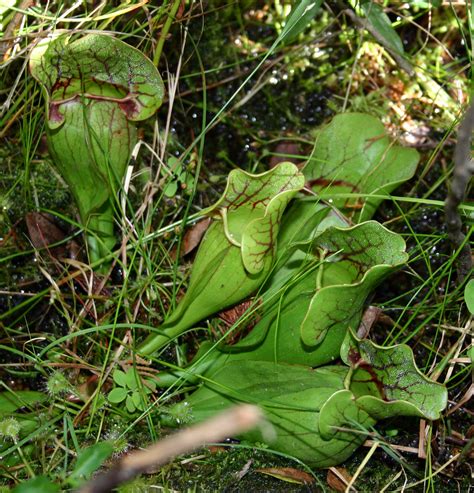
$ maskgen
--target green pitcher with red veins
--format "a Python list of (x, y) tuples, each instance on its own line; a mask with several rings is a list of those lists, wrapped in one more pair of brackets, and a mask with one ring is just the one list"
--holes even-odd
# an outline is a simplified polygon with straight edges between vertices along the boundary
[(102, 261), (112, 250), (116, 242), (114, 234), (114, 211), (120, 206), (117, 197), (133, 149), (137, 141), (136, 123), (152, 116), (161, 105), (164, 93), (164, 86), (159, 73), (151, 61), (139, 51), (125, 43), (108, 35), (92, 34), (80, 37), (69, 34), (62, 34), (54, 38), (42, 41), (33, 49), (30, 59), (30, 69), (33, 76), (41, 85), (46, 99), (47, 117), (47, 141), (54, 163), (71, 190), (79, 210), (81, 221), (86, 233), (90, 262), (102, 270), (107, 269), (107, 262)]
[(253, 294), (266, 280), (274, 264), (278, 233), (282, 216), (291, 199), (304, 187), (304, 177), (295, 165), (289, 162), (284, 162), (269, 171), (259, 174), (253, 174), (237, 169), (230, 172), (226, 188), (223, 195), (214, 205), (202, 212), (214, 219), (201, 242), (192, 268), (186, 293), (164, 323), (137, 348), (137, 352), (143, 356), (151, 355), (203, 319), (240, 301)]
[(416, 366), (411, 349), (406, 344), (383, 348), (367, 340), (359, 340), (352, 333), (348, 333), (341, 346), (340, 356), (344, 364), (323, 366), (315, 369), (306, 366), (255, 360), (232, 361), (210, 373), (199, 388), (183, 401), (165, 410), (164, 418), (167, 425), (178, 425), (200, 422), (238, 402), (254, 403), (261, 406), (269, 423), (272, 434), (268, 433), (268, 427), (245, 433), (242, 438), (254, 443), (267, 442), (271, 449), (289, 455), (317, 468), (334, 466), (349, 458), (365, 440), (373, 427), (378, 421), (392, 417), (407, 416), (436, 420), (447, 405), (447, 392), (445, 387), (424, 376)]

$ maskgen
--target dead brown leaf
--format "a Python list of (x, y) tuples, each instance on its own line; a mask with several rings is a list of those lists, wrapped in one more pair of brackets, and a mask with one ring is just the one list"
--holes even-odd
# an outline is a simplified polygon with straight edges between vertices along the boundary
[(333, 489), (339, 492), (345, 492), (348, 485), (350, 483), (351, 477), (347, 470), (344, 468), (340, 468), (332, 467), (328, 470), (327, 479), (327, 484)]
[[(181, 246), (180, 255), (184, 256), (192, 252), (199, 244), (204, 234), (207, 230), (211, 222), (211, 218), (206, 218), (201, 220), (196, 223), (185, 232)], [(173, 248), (170, 254), (171, 258), (174, 259), (176, 258), (176, 248)]]
[(270, 160), (269, 167), (273, 168), (282, 162), (291, 162), (295, 164), (301, 164), (303, 157), (299, 158), (294, 156), (302, 156), (302, 153), (300, 149), (299, 145), (294, 142), (288, 141), (281, 141), (276, 147), (274, 153), (278, 155), (273, 155)]
[(229, 451), (228, 450), (226, 447), (214, 445), (208, 445), (207, 448), (211, 454), (215, 454), (225, 452)]
[(257, 472), (268, 475), (280, 480), (290, 483), (305, 485), (313, 484), (315, 480), (313, 476), (303, 471), (294, 468), (286, 467), (282, 467), (280, 468), (266, 468), (256, 469), (256, 473)]
[(219, 312), (218, 317), (224, 322), (225, 326), (224, 330), (220, 329), (222, 335), (225, 335), (225, 344), (234, 345), (250, 332), (258, 321), (260, 317), (255, 313), (251, 315), (250, 319), (248, 319), (245, 326), (245, 330), (233, 331), (231, 333), (227, 333), (227, 329), (231, 327), (256, 303), (254, 299), (246, 300), (226, 310)]
[(367, 337), (375, 323), (377, 322), (383, 310), (374, 306), (369, 306), (364, 313), (357, 332), (357, 336), (363, 339)]
[(66, 237), (65, 233), (56, 223), (54, 217), (50, 214), (38, 212), (28, 212), (25, 217), (29, 237), (33, 246), (39, 250), (47, 248), (53, 258), (64, 258), (66, 255), (66, 245), (60, 245), (49, 249), (48, 247), (53, 244), (63, 241)]

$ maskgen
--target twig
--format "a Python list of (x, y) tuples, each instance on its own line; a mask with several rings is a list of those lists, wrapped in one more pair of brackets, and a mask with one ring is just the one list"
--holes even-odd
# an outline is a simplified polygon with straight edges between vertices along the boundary
[(110, 470), (96, 477), (84, 486), (79, 493), (106, 493), (119, 485), (132, 479), (147, 470), (152, 466), (162, 465), (168, 462), (178, 455), (191, 452), (205, 444), (222, 441), (226, 437), (237, 435), (256, 426), (262, 418), (262, 413), (258, 407), (247, 404), (243, 404), (234, 407), (202, 423), (180, 431), (163, 439), (145, 450), (136, 452), (127, 456)]
[(460, 250), (457, 261), (458, 282), (462, 282), (472, 268), (472, 258), (470, 245), (462, 231), (462, 221), (458, 209), (459, 206), (465, 197), (466, 191), (474, 170), (474, 161), (471, 155), (471, 147), (472, 133), (474, 129), (474, 103), (472, 103), (466, 112), (464, 117), (459, 126), (454, 154), (454, 169), (451, 184), (445, 203), (445, 213), (449, 239), (455, 248)]
[(390, 46), (382, 35), (365, 19), (359, 17), (350, 9), (346, 9), (342, 12), (345, 14), (359, 27), (368, 31), (379, 44), (383, 46), (396, 62), (409, 76), (414, 76), (415, 74), (414, 70), (410, 62), (405, 59), (401, 54), (396, 51)]
[(32, 0), (23, 0), (20, 4), (17, 11), (14, 15), (12, 19), (6, 27), (4, 34), (0, 43), (0, 56), (3, 61), (5, 61), (8, 54), (17, 40), (19, 38), (14, 36), (15, 31), (19, 28), (23, 20), (25, 13), (35, 2)]

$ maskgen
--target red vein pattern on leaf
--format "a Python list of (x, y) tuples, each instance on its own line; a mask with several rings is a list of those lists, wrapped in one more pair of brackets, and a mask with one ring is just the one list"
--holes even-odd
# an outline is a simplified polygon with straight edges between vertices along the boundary
[[(249, 192), (248, 192), (251, 182), (246, 180), (242, 189), (238, 190), (234, 182), (230, 183), (234, 198), (224, 200), (223, 207), (227, 207), (229, 209), (237, 209), (248, 203), (253, 210), (260, 204), (264, 207), (267, 207), (273, 196), (268, 195), (262, 199), (252, 200), (257, 196), (259, 196), (266, 187), (273, 182), (275, 178), (273, 175), (268, 175), (265, 179), (259, 186)], [(292, 181), (294, 180), (294, 175), (290, 175), (288, 178), (280, 188), (277, 194), (279, 194), (291, 188)]]
[[(154, 104), (152, 100), (155, 95), (153, 90), (146, 91), (148, 79), (142, 74), (137, 74), (131, 61), (121, 53), (117, 46), (111, 46), (111, 55), (104, 46), (96, 51), (91, 47), (72, 53), (63, 45), (53, 45), (52, 53), (49, 58), (49, 63), (56, 69), (51, 71), (46, 64), (46, 56), (41, 61), (42, 73), (47, 79), (48, 92), (53, 100), (68, 99), (67, 90), (73, 80), (81, 81), (83, 90), (81, 95), (87, 99), (100, 99), (100, 95), (86, 94), (84, 84), (87, 80), (94, 83), (99, 88), (105, 85), (111, 86), (119, 93), (123, 95), (123, 100), (116, 101), (129, 119), (139, 114), (140, 107), (151, 108)], [(115, 80), (115, 76), (122, 63), (126, 63), (128, 86)], [(94, 74), (95, 66), (91, 59), (100, 64), (107, 78), (101, 78), (99, 73)], [(49, 107), (53, 117), (58, 117), (56, 108)], [(103, 96), (103, 100), (110, 100), (107, 96)], [(83, 51), (85, 56), (81, 57)]]
[[(256, 267), (261, 263), (264, 256), (269, 253), (273, 253), (275, 246), (274, 234), (275, 226), (271, 217), (269, 217), (266, 223), (269, 226), (268, 229), (258, 230), (255, 232), (259, 235), (264, 235), (268, 234), (269, 238), (268, 242), (259, 241), (252, 237), (255, 244), (264, 247), (260, 250), (253, 253), (249, 252), (249, 257), (255, 257), (255, 260), (253, 262), (254, 266)], [(266, 224), (263, 222), (262, 226)]]
[(376, 372), (374, 367), (368, 362), (363, 359), (360, 353), (356, 349), (352, 347), (349, 351), (348, 355), (348, 359), (352, 367), (359, 368), (363, 370), (369, 374), (370, 378), (357, 378), (353, 377), (351, 382), (360, 383), (374, 383), (379, 391), (381, 398), (385, 401), (389, 401), (386, 395), (385, 386), (383, 382), (379, 378)]

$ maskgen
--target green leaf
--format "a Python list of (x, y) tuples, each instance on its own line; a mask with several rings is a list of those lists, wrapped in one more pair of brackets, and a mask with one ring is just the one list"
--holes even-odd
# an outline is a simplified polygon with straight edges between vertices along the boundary
[[(338, 115), (326, 126), (317, 133), (312, 155), (303, 171), (307, 181), (315, 191), (323, 195), (330, 203), (348, 216), (359, 221), (370, 219), (378, 206), (387, 195), (401, 183), (412, 177), (416, 169), (419, 157), (416, 150), (402, 147), (391, 143), (381, 122), (372, 116), (360, 113), (348, 113)], [(355, 197), (338, 197), (337, 194), (355, 194)], [(370, 197), (377, 194), (382, 197)]]
[(164, 195), (169, 198), (173, 198), (176, 194), (178, 189), (178, 182), (174, 179), (173, 179), (166, 184), (163, 190)]
[[(407, 262), (408, 256), (405, 251), (405, 242), (401, 236), (390, 231), (375, 221), (370, 221), (351, 228), (329, 228), (316, 238), (312, 245), (313, 250), (318, 250), (321, 262), (317, 274), (319, 284), (307, 310), (301, 326), (301, 336), (303, 343), (309, 346), (320, 344), (326, 336), (331, 337), (338, 331), (344, 333), (349, 328), (357, 328), (366, 298), (387, 275)], [(331, 336), (327, 334), (331, 330)]]
[(362, 2), (361, 6), (369, 22), (385, 41), (394, 51), (402, 55), (404, 53), (404, 49), (402, 41), (393, 27), (389, 17), (384, 12), (382, 6), (370, 0)]
[[(344, 389), (336, 392), (325, 402), (320, 411), (319, 428), (322, 439), (329, 440), (334, 437), (340, 439), (343, 434), (349, 446), (356, 435), (362, 433), (362, 437), (367, 432), (368, 428), (374, 425), (376, 421), (366, 412), (358, 406), (351, 391)], [(354, 434), (348, 431), (342, 431), (341, 428), (354, 430)]]
[[(280, 295), (264, 305), (262, 317), (247, 337), (229, 349), (233, 358), (263, 360), (318, 366), (329, 362), (338, 357), (347, 329), (358, 327), (366, 299), (381, 281), (392, 272), (407, 262), (408, 257), (405, 251), (405, 244), (402, 237), (388, 230), (378, 223), (372, 221), (349, 228), (329, 227), (303, 249), (301, 259), (291, 258), (294, 278), (288, 279)], [(320, 258), (314, 257), (311, 252), (319, 252)]]
[(231, 243), (241, 248), (243, 262), (246, 270), (251, 274), (258, 274), (263, 268), (266, 257), (273, 255), (280, 221), (284, 211), (289, 202), (304, 185), (304, 178), (295, 165), (289, 162), (283, 162), (270, 171), (256, 175), (252, 175), (242, 170), (233, 170), (229, 175), (227, 185), (223, 195), (219, 201), (204, 212), (209, 215), (222, 219), (226, 236)]
[(164, 86), (159, 73), (154, 64), (138, 50), (120, 40), (104, 34), (90, 34), (79, 38), (69, 34), (63, 34), (53, 40), (47, 39), (39, 43), (32, 52), (30, 58), (30, 69), (32, 74), (42, 85), (46, 93), (49, 103), (48, 125), (53, 129), (64, 122), (63, 113), (67, 101), (81, 95), (86, 99), (98, 98), (116, 103), (129, 120), (136, 121), (144, 120), (152, 116), (161, 105), (164, 94)]
[(89, 479), (93, 472), (95, 472), (103, 463), (107, 459), (111, 456), (114, 450), (113, 444), (110, 442), (100, 442), (91, 446), (80, 452), (76, 463), (74, 469), (67, 479), (68, 483), (75, 487), (85, 480)]
[(134, 390), (138, 388), (138, 378), (140, 378), (133, 367), (131, 367), (126, 371), (125, 375), (125, 379), (126, 385), (129, 389)]
[(134, 405), (138, 410), (143, 411), (145, 408), (145, 403), (142, 399), (142, 397), (139, 391), (134, 391), (131, 396)]
[[(376, 222), (370, 221), (350, 228), (328, 227), (311, 242), (299, 243), (301, 257), (291, 256), (269, 281), (270, 285), (262, 295), (264, 302), (261, 317), (249, 334), (238, 343), (229, 347), (221, 347), (212, 351), (204, 344), (189, 368), (181, 373), (175, 371), (171, 374), (193, 381), (194, 374), (207, 376), (221, 366), (237, 360), (256, 360), (308, 365), (314, 367), (329, 363), (339, 357), (341, 345), (348, 329), (358, 327), (367, 297), (386, 276), (406, 263), (408, 259), (403, 238)], [(158, 379), (160, 387), (171, 381), (162, 372)], [(278, 277), (283, 269), (285, 275)], [(296, 231), (292, 238), (298, 238)], [(325, 221), (330, 219), (327, 215)]]
[(12, 493), (56, 493), (61, 491), (60, 487), (56, 484), (51, 481), (47, 476), (37, 476), (29, 480), (18, 485), (14, 488)]
[(10, 414), (22, 407), (30, 407), (45, 401), (47, 397), (45, 394), (37, 391), (23, 391), (8, 392), (8, 391), (0, 392), (0, 416)]
[(126, 398), (126, 405), (128, 412), (132, 414), (136, 411), (136, 407), (134, 401), (134, 400), (132, 397), (132, 395), (128, 394)]
[(427, 419), (438, 419), (447, 402), (447, 392), (445, 387), (430, 380), (419, 372), (413, 360), (413, 355), (408, 346), (397, 346), (390, 348), (381, 348), (368, 341), (360, 341), (351, 336), (346, 338), (341, 353), (344, 361), (351, 366), (325, 366), (314, 370), (308, 367), (253, 360), (232, 361), (230, 356), (225, 364), (206, 377), (201, 387), (173, 409), (168, 412), (168, 416), (179, 415), (186, 409), (188, 418), (198, 422), (208, 418), (236, 402), (248, 402), (261, 406), (276, 435), (273, 440), (256, 430), (244, 434), (243, 438), (253, 442), (269, 441), (270, 447), (280, 452), (291, 455), (316, 467), (328, 467), (344, 461), (363, 443), (370, 429), (378, 420), (400, 415), (417, 416)]
[(125, 372), (119, 369), (115, 369), (113, 373), (113, 378), (114, 382), (118, 384), (119, 386), (126, 387), (127, 385), (127, 378)]
[(108, 401), (112, 403), (119, 403), (123, 401), (127, 397), (128, 391), (126, 388), (122, 387), (119, 387), (112, 389), (109, 393), (107, 397)]
[(159, 329), (160, 334), (150, 336), (137, 350), (142, 355), (150, 354), (163, 346), (199, 321), (250, 296), (265, 280), (272, 267), (278, 231), (281, 217), (286, 206), (290, 200), (304, 184), (304, 178), (295, 165), (288, 163), (282, 163), (268, 172), (257, 175), (252, 175), (237, 169), (230, 173), (227, 186), (223, 196), (215, 205), (203, 211), (216, 218), (206, 232), (195, 258), (187, 291), (176, 309)]
[(472, 279), (466, 284), (464, 292), (464, 298), (468, 309), (471, 314), (474, 315), (474, 279)]
[(349, 457), (365, 438), (364, 436), (351, 436), (351, 441), (347, 441), (347, 434), (342, 434), (342, 439), (324, 440), (318, 432), (319, 411), (333, 393), (343, 388), (347, 368), (334, 366), (316, 369), (257, 361), (239, 361), (230, 363), (210, 377), (202, 387), (192, 394), (186, 401), (194, 421), (199, 422), (212, 416), (216, 413), (236, 402), (250, 402), (262, 407), (268, 420), (272, 424), (276, 436), (271, 440), (265, 439), (260, 429), (244, 434), (242, 438), (254, 442), (268, 441), (272, 449), (294, 456), (307, 463), (317, 467), (325, 467), (339, 463)]
[(301, 0), (293, 6), (290, 14), (286, 20), (284, 28), (279, 36), (286, 42), (293, 40), (310, 24), (319, 10), (322, 4), (322, 0)]

